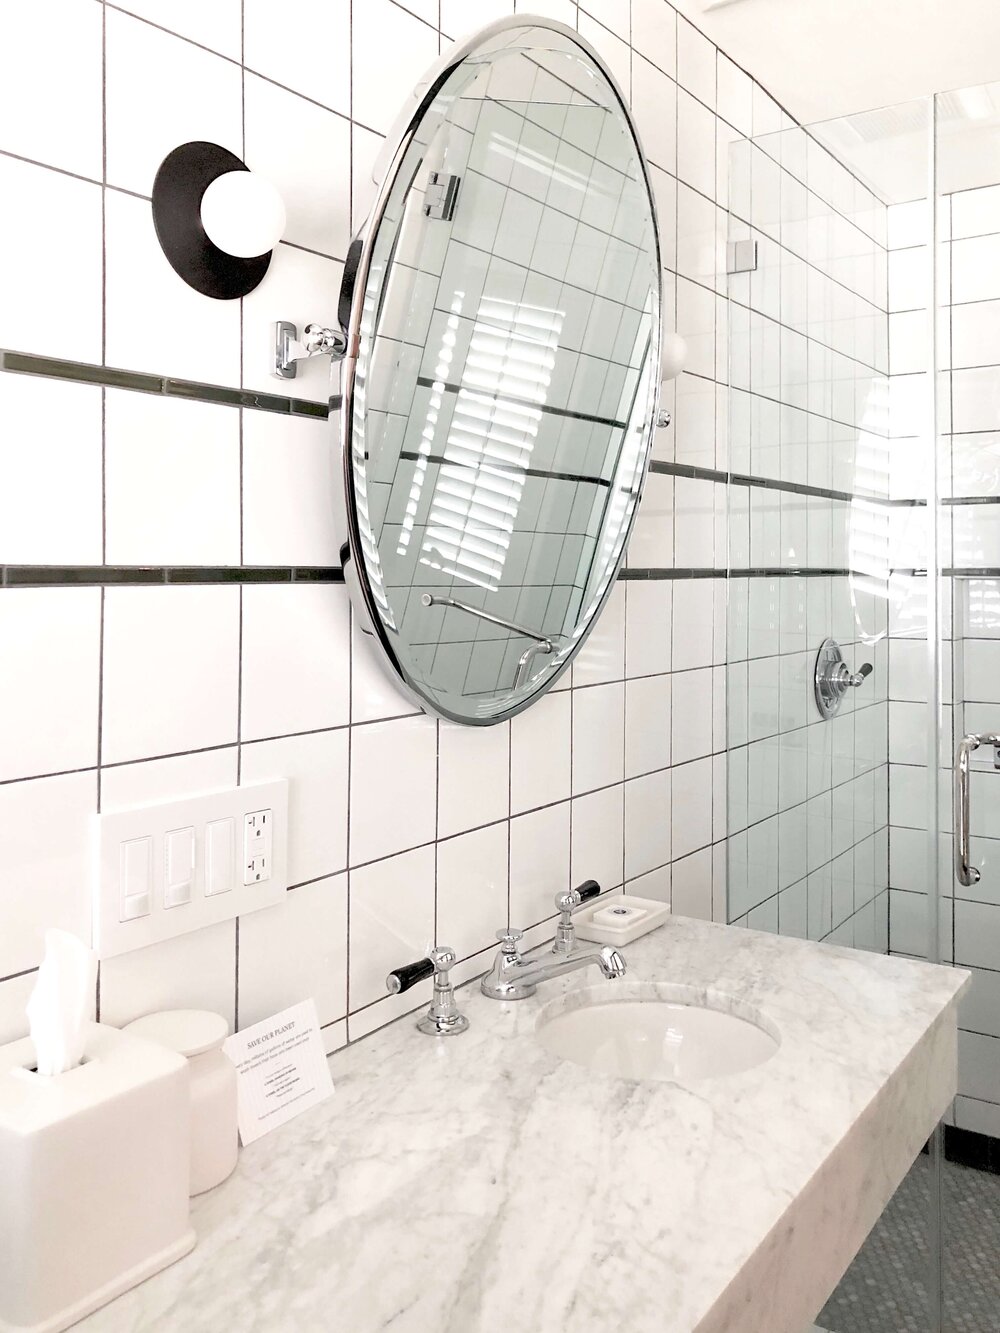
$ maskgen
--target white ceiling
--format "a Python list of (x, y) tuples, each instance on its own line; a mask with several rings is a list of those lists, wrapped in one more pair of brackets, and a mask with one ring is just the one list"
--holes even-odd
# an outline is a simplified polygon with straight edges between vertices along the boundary
[(895, 104), (937, 92), (963, 88), (1000, 79), (1000, 3), (996, 0), (723, 0), (674, 0), (676, 7), (769, 90), (797, 120), (805, 124)]

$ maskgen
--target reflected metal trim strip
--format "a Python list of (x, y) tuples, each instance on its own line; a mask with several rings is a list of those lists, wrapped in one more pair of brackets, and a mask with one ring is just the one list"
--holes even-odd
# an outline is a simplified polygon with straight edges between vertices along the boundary
[(492, 390), (472, 388), (469, 386), (442, 381), (425, 376), (418, 376), (416, 382), (419, 388), (437, 388), (451, 394), (463, 392), (493, 399), (497, 402), (532, 408), (546, 414), (605, 426), (609, 428), (627, 429), (629, 422), (575, 411), (508, 394), (501, 394)]

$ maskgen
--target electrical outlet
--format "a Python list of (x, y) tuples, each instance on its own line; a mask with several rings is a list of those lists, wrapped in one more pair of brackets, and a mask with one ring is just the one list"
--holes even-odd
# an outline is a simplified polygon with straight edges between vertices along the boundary
[(267, 881), (271, 876), (273, 857), (273, 812), (269, 808), (246, 813), (244, 820), (244, 886)]
[[(112, 957), (283, 902), (287, 883), (287, 780), (278, 780), (201, 794), (181, 800), (96, 815), (96, 860), (93, 905), (93, 945), (100, 958)], [(244, 833), (242, 848), (238, 839), (241, 826)]]

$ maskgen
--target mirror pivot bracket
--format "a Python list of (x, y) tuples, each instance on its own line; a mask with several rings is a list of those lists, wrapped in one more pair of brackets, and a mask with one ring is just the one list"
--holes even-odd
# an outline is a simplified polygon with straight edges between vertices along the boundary
[(327, 354), (335, 360), (343, 359), (347, 349), (347, 337), (341, 330), (312, 323), (305, 325), (303, 336), (299, 341), (297, 326), (289, 321), (279, 321), (274, 324), (273, 356), (272, 375), (282, 379), (296, 378), (298, 361)]

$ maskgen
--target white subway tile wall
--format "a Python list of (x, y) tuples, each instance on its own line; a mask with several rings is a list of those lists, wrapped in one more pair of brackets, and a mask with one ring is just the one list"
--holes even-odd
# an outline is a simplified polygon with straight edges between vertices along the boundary
[[(887, 209), (869, 189), (756, 89), (751, 120), (756, 138), (730, 145), (729, 240), (757, 242), (757, 268), (730, 277), (730, 467), (743, 479), (729, 488), (728, 732), (729, 736), (729, 920), (750, 927), (884, 951), (888, 926), (888, 656), (882, 643), (888, 627), (889, 551)], [(837, 718), (824, 723), (813, 699), (813, 669), (819, 646), (828, 635), (837, 638), (852, 669), (869, 660), (876, 668), (861, 689), (848, 695)], [(746, 127), (745, 88), (727, 71), (728, 99), (740, 98), (739, 120)], [(674, 764), (685, 755), (677, 740), (677, 720), (692, 714), (679, 708), (676, 676)]]
[[(355, 630), (342, 586), (291, 582), (291, 568), (339, 563), (329, 497), (337, 479), (329, 426), (307, 416), (36, 377), (10, 369), (0, 375), (0, 565), (213, 566), (214, 585), (96, 586), (0, 588), (4, 651), (0, 776), (0, 1038), (24, 1032), (23, 1003), (50, 924), (90, 934), (88, 823), (96, 811), (279, 775), (289, 777), (292, 888), (283, 907), (102, 965), (101, 1015), (116, 1023), (163, 1005), (210, 1004), (241, 1025), (313, 993), (330, 1050), (427, 1001), (427, 983), (400, 998), (384, 994), (385, 971), (439, 941), (459, 949), (463, 978), (485, 968), (496, 928), (511, 922), (539, 943), (551, 929), (553, 894), (584, 877), (667, 901), (696, 916), (725, 918), (726, 487), (718, 478), (652, 475), (628, 556), (628, 572), (563, 689), (511, 725), (464, 729), (420, 715), (389, 683)], [(54, 1), (20, 8), (0, 56), (0, 192), (18, 205), (3, 210), (0, 348), (237, 389), (281, 392), (264, 371), (268, 320), (331, 318), (348, 240), (372, 200), (374, 166), (410, 88), (451, 41), (515, 9), (514, 0), (296, 0), (279, 6), (259, 0)], [(574, 25), (604, 54), (632, 105), (652, 167), (660, 215), (667, 317), (691, 342), (690, 372), (663, 397), (676, 422), (657, 434), (656, 457), (667, 466), (728, 467), (728, 329), (723, 266), (728, 144), (786, 125), (769, 96), (662, 0), (517, 0), (517, 7)], [(161, 155), (188, 137), (219, 140), (279, 184), (289, 225), (264, 284), (241, 303), (206, 300), (176, 278), (154, 239), (148, 194)], [(854, 340), (871, 339), (853, 283), (869, 252), (842, 245), (829, 260), (850, 269), (826, 339), (792, 341), (755, 327), (771, 381), (783, 355), (795, 390), (782, 412), (763, 395), (754, 399), (755, 446), (798, 476), (816, 447), (831, 471), (840, 448), (829, 411), (816, 440), (808, 433), (809, 352), (828, 344), (832, 380), (855, 422)], [(778, 734), (779, 683), (754, 675), (752, 720), (763, 742)], [(801, 596), (780, 621), (753, 619), (751, 634), (804, 650)], [(800, 564), (801, 514), (780, 508), (772, 563)], [(786, 163), (756, 195), (762, 238), (794, 246), (772, 227)], [(750, 849), (778, 873), (776, 805)], [(292, 387), (309, 404), (326, 399), (324, 366), (306, 366)], [(765, 268), (753, 281), (773, 315), (779, 287)], [(824, 586), (849, 643), (849, 602)], [(259, 565), (290, 572), (286, 583), (254, 584)], [(801, 929), (801, 891), (782, 910), (788, 928)], [(775, 516), (747, 507), (755, 534)]]

